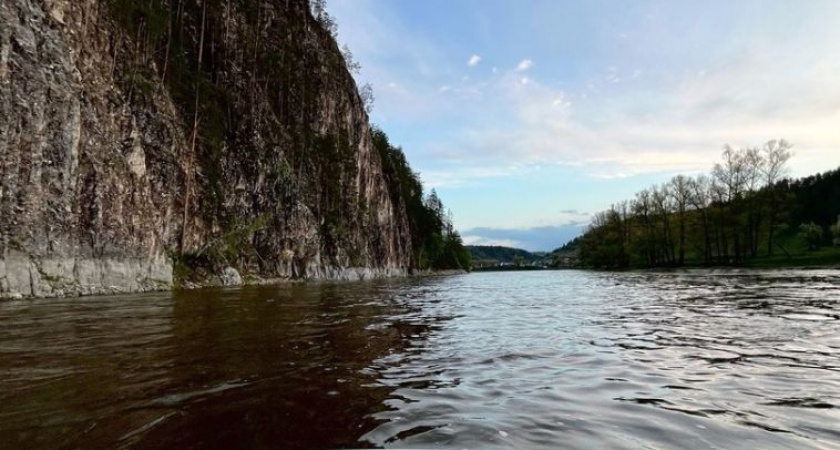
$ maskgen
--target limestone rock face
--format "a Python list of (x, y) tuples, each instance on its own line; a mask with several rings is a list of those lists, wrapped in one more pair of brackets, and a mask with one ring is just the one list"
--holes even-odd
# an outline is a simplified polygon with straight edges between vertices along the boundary
[(352, 78), (331, 35), (312, 16), (306, 0), (176, 1), (137, 2), (128, 0), (3, 0), (0, 4), (0, 297), (61, 296), (170, 288), (180, 277), (225, 278), (227, 267), (240, 274), (271, 278), (349, 278), (405, 274), (411, 261), (408, 222), (403, 205), (392, 203), (378, 155), (372, 145), (368, 118)]

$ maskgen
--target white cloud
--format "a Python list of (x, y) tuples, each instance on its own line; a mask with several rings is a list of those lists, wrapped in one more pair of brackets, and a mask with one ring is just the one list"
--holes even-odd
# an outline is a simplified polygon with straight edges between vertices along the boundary
[[(488, 179), (506, 177), (516, 172), (520, 172), (523, 168), (513, 165), (484, 166), (466, 167), (462, 166), (460, 161), (450, 159), (448, 167), (421, 173), (421, 177), (425, 185), (431, 188), (450, 187), (463, 185), (477, 182)], [(474, 161), (468, 161), (467, 164), (474, 164)]]
[(525, 71), (529, 69), (533, 66), (533, 64), (532, 60), (528, 59), (524, 59), (517, 65), (516, 70), (519, 71)]
[[(641, 71), (631, 70), (625, 79), (638, 78), (630, 87), (617, 88), (613, 82), (600, 88), (596, 81), (577, 89), (562, 90), (529, 76), (527, 90), (522, 87), (523, 78), (508, 74), (487, 89), (494, 93), (494, 104), (480, 104), (473, 112), (473, 127), (463, 132), (456, 144), (465, 163), (471, 158), (483, 165), (496, 159), (501, 166), (513, 160), (547, 164), (577, 164), (585, 172), (599, 178), (611, 178), (657, 172), (706, 172), (719, 157), (722, 145), (755, 146), (774, 138), (785, 138), (796, 144), (797, 154), (791, 163), (795, 176), (828, 169), (840, 163), (840, 88), (834, 76), (840, 68), (840, 57), (827, 57), (780, 67), (771, 56), (746, 58), (741, 55), (738, 61), (721, 64), (701, 75), (694, 71), (663, 80), (659, 74), (641, 77)], [(607, 73), (621, 79), (619, 70), (610, 68)]]
[(573, 103), (567, 97), (566, 93), (561, 92), (552, 102), (552, 108), (556, 109), (561, 108), (566, 108), (571, 107)]
[[(837, 52), (826, 51), (840, 42), (835, 28), (810, 29), (809, 33), (786, 33), (783, 38), (761, 38), (761, 33), (735, 40), (693, 65), (671, 54), (675, 63), (647, 66), (632, 59), (640, 51), (602, 62), (576, 82), (563, 83), (562, 89), (532, 73), (533, 61), (526, 58), (510, 69), (490, 69), (495, 75), (484, 81), (471, 72), (473, 80), (461, 81), (462, 73), (448, 72), (446, 49), (401, 25), (399, 20), (366, 0), (335, 0), (352, 18), (340, 17), (341, 33), (364, 66), (363, 73), (374, 85), (387, 86), (388, 81), (400, 79), (398, 87), (384, 90), (378, 97), (375, 115), (403, 120), (425, 120), (450, 121), (454, 128), (406, 145), (413, 162), (431, 185), (461, 185), (513, 174), (512, 164), (572, 165), (596, 178), (611, 178), (656, 172), (705, 171), (718, 159), (722, 144), (759, 145), (767, 139), (783, 137), (796, 144), (797, 155), (791, 162), (797, 176), (840, 164), (840, 87), (836, 80), (840, 62)], [(631, 33), (635, 47), (648, 51), (674, 51), (678, 46), (652, 46), (655, 31), (644, 28)], [(439, 163), (444, 154), (452, 167), (442, 167)]]
[(519, 248), (524, 247), (522, 243), (518, 241), (509, 239), (499, 239), (487, 238), (480, 236), (470, 235), (472, 236), (464, 236), (462, 239), (465, 245), (488, 246), (501, 246), (515, 248)]
[(476, 65), (480, 62), (482, 58), (478, 55), (477, 54), (473, 54), (469, 59), (467, 63), (468, 66), (472, 67)]

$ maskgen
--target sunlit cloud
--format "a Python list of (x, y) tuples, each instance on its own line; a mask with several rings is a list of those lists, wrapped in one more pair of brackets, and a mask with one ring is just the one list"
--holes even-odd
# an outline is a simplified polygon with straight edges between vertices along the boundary
[(524, 247), (522, 242), (510, 239), (496, 239), (483, 237), (481, 236), (470, 235), (461, 237), (466, 245), (485, 246), (499, 246), (517, 248)]
[[(386, 7), (370, 0), (332, 0), (329, 5), (337, 11), (340, 39), (346, 40), (363, 66), (359, 81), (379, 86), (373, 116), (401, 146), (427, 185), (455, 193), (480, 185), (490, 196), (504, 180), (521, 179), (524, 184), (573, 172), (594, 184), (584, 189), (597, 191), (599, 185), (662, 175), (707, 172), (719, 157), (723, 144), (758, 146), (770, 138), (785, 138), (795, 144), (796, 155), (791, 162), (794, 176), (805, 175), (840, 165), (840, 54), (834, 51), (840, 43), (840, 30), (831, 19), (840, 13), (840, 3), (808, 3), (795, 8), (809, 10), (792, 18), (784, 11), (794, 6), (779, 4), (759, 8), (765, 13), (760, 21), (735, 8), (707, 5), (707, 17), (679, 16), (685, 8), (675, 3), (662, 7), (668, 11), (640, 11), (633, 19), (616, 12), (621, 28), (596, 26), (609, 11), (597, 11), (598, 22), (580, 22), (577, 41), (561, 38), (577, 21), (544, 29), (529, 29), (529, 41), (474, 52), (484, 44), (437, 36), (442, 30), (408, 26), (398, 14), (399, 4)], [(686, 28), (686, 24), (713, 20), (742, 20), (723, 37), (698, 28)], [(574, 203), (578, 195), (562, 200), (575, 208), (595, 210), (621, 198), (613, 194), (594, 205)], [(558, 3), (543, 7), (555, 12), (590, 7)], [(539, 222), (544, 215), (535, 213), (522, 219), (524, 224)], [(791, 21), (807, 33), (777, 26)], [(551, 11), (532, 11), (532, 21), (548, 15)], [(502, 1), (498, 5), (520, 8), (519, 3)], [(503, 214), (498, 214), (493, 223), (507, 222)], [(548, 48), (540, 53), (534, 38)], [(563, 221), (563, 217), (548, 215), (546, 220)], [(496, 61), (520, 61), (511, 67)], [(646, 8), (626, 6), (621, 11)], [(522, 59), (523, 48), (530, 57)]]

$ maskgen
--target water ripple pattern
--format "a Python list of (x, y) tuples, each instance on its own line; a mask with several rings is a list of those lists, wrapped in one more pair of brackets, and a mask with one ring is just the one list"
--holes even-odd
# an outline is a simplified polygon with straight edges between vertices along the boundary
[(0, 448), (128, 448), (311, 449), (376, 447), (482, 449), (630, 448), (675, 449), (711, 448), (840, 449), (840, 270), (731, 271), (692, 270), (688, 271), (608, 273), (565, 271), (494, 273), (385, 282), (300, 285), (102, 298), (8, 302), (0, 304)]

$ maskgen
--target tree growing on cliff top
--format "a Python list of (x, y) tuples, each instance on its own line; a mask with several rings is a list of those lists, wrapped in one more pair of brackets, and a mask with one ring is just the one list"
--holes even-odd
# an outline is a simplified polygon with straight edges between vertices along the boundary
[(310, 4), (312, 14), (325, 30), (328, 31), (333, 38), (337, 40), (338, 30), (337, 24), (333, 17), (329, 15), (326, 9), (326, 0), (313, 0)]
[(343, 44), (341, 48), (341, 53), (344, 59), (346, 67), (353, 74), (358, 74), (361, 70), (362, 66), (359, 62), (355, 60), (354, 56), (351, 50), (347, 44)]
[(468, 270), (472, 267), (472, 259), (459, 234), (454, 228), (450, 214), (446, 214), (446, 209), (434, 188), (426, 197), (418, 174), (411, 169), (401, 148), (391, 145), (387, 136), (382, 130), (374, 127), (372, 131), (372, 141), (380, 156), (392, 200), (395, 205), (403, 205), (407, 213), (411, 235), (411, 243), (413, 256), (412, 267), (418, 270), (429, 270), (457, 269)]
[(372, 113), (375, 98), (374, 96), (373, 87), (370, 83), (366, 83), (359, 89), (359, 93), (365, 110), (368, 114)]

